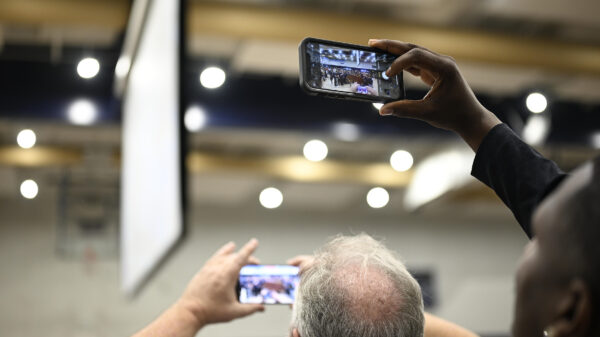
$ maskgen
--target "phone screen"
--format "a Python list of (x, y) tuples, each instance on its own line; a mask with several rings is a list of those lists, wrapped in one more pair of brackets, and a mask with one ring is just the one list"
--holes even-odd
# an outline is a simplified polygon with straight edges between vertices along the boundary
[(306, 56), (309, 69), (307, 84), (314, 88), (343, 93), (359, 94), (387, 99), (399, 99), (403, 94), (400, 82), (397, 76), (388, 77), (385, 73), (394, 60), (396, 56), (380, 52), (350, 48), (311, 41), (306, 44)]
[(239, 299), (240, 303), (288, 304), (293, 304), (295, 299), (297, 287), (299, 283), (298, 267), (286, 265), (245, 265), (240, 272), (238, 289)]

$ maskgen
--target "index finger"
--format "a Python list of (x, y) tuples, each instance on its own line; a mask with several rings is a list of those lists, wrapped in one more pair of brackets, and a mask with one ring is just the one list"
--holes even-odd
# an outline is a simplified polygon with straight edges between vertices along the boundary
[(434, 74), (434, 77), (441, 73), (445, 65), (444, 61), (442, 56), (433, 53), (427, 50), (419, 48), (414, 48), (398, 57), (394, 61), (386, 72), (387, 76), (392, 76), (402, 72), (403, 70), (413, 68), (426, 70)]
[(225, 255), (229, 254), (235, 250), (235, 243), (232, 241), (230, 241), (217, 250), (213, 255), (213, 257), (221, 255)]
[(426, 50), (434, 54), (437, 54), (428, 49), (411, 43), (400, 41), (385, 39), (370, 39), (368, 43), (369, 46), (381, 49), (390, 53), (398, 55), (401, 55), (413, 49), (417, 48)]
[(258, 240), (254, 238), (253, 238), (240, 249), (237, 254), (236, 258), (236, 262), (241, 266), (245, 265), (248, 260), (252, 254), (256, 249), (258, 246)]

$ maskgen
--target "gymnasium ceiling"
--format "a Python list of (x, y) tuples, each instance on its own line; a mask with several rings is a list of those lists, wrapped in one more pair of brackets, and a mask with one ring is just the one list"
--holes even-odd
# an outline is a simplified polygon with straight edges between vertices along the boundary
[[(596, 102), (600, 100), (600, 10), (600, 3), (593, 0), (560, 1), (556, 0), (281, 0), (210, 1), (191, 0), (189, 4), (189, 50), (193, 57), (226, 59), (233, 72), (266, 74), (293, 77), (297, 74), (297, 44), (303, 37), (312, 36), (364, 44), (370, 37), (386, 37), (423, 44), (432, 49), (455, 57), (472, 85), (477, 91), (499, 95), (514, 94), (541, 86), (561, 98)], [(0, 44), (34, 44), (51, 45), (52, 51), (45, 57), (55, 61), (61, 58), (62, 46), (75, 46), (100, 49), (115, 45), (127, 21), (129, 0), (0, 0)], [(409, 81), (411, 86), (418, 87), (417, 81)]]
[[(190, 0), (188, 14), (189, 83), (196, 81), (202, 65), (216, 63), (225, 66), (233, 89), (260, 91), (265, 85), (282, 86), (278, 101), (305, 98), (297, 90), (297, 46), (302, 37), (311, 36), (362, 44), (372, 37), (384, 37), (409, 41), (455, 57), (469, 82), (485, 102), (501, 110), (505, 98), (519, 104), (524, 94), (532, 90), (544, 90), (567, 111), (572, 103), (587, 119), (565, 112), (556, 124), (558, 145), (541, 149), (566, 168), (571, 168), (597, 152), (588, 142), (577, 141), (561, 146), (559, 140), (588, 139), (588, 132), (599, 131), (598, 117), (600, 98), (600, 2), (592, 0), (557, 1), (553, 0), (284, 0), (210, 1)], [(394, 121), (386, 132), (366, 132), (357, 143), (340, 140), (322, 125), (303, 132), (302, 122), (324, 118), (329, 123), (341, 118), (335, 107), (351, 107), (345, 103), (330, 102), (304, 115), (294, 111), (317, 101), (306, 98), (306, 102), (283, 112), (297, 116), (291, 121), (301, 126), (294, 131), (232, 114), (241, 126), (225, 121), (190, 137), (191, 149), (200, 165), (189, 164), (194, 176), (190, 184), (194, 200), (225, 205), (243, 204), (254, 197), (261, 187), (275, 184), (284, 185), (286, 197), (299, 207), (345, 209), (361, 201), (366, 189), (379, 181), (347, 178), (370, 165), (385, 165), (391, 153), (398, 148), (410, 150), (417, 163), (436, 153), (461, 146), (457, 139), (413, 121)], [(111, 68), (116, 62), (131, 2), (124, 0), (0, 0), (0, 64), (5, 74), (0, 80), (4, 99), (9, 99), (11, 83), (20, 81), (18, 69), (29, 69), (32, 73), (22, 77), (30, 79), (40, 67), (51, 65), (54, 72), (70, 72), (83, 54), (92, 53), (109, 61), (97, 84), (84, 87), (63, 75), (57, 75), (57, 83), (65, 91), (82, 90), (91, 94), (100, 92), (107, 111), (111, 109)], [(46, 184), (56, 186), (60, 170), (66, 166), (84, 172), (102, 168), (111, 181), (118, 182), (119, 128), (112, 121), (120, 119), (114, 112), (105, 124), (89, 129), (49, 122), (35, 114), (33, 119), (21, 118), (17, 114), (27, 115), (28, 111), (0, 112), (0, 175), (3, 181), (15, 181), (0, 187), (0, 196), (13, 196), (18, 181), (33, 172), (45, 176)], [(285, 157), (298, 156), (305, 141), (318, 136), (327, 141), (334, 167), (345, 171), (309, 179), (281, 175), (264, 168)], [(35, 128), (40, 142), (49, 148), (44, 160), (28, 164), (10, 156), (16, 132), (25, 127)], [(348, 115), (363, 124), (365, 130), (379, 127), (375, 111), (367, 105), (361, 105), (363, 111), (355, 111)], [(453, 200), (490, 200), (490, 194), (469, 185), (452, 194)], [(392, 189), (392, 199), (400, 200), (413, 172), (399, 174), (386, 186)], [(203, 92), (197, 100), (216, 107), (230, 97), (226, 92), (210, 97)], [(278, 104), (240, 98), (241, 104), (254, 105), (256, 110), (280, 109)], [(407, 86), (413, 93), (420, 94), (426, 89), (407, 75)], [(267, 121), (273, 115), (261, 115)]]

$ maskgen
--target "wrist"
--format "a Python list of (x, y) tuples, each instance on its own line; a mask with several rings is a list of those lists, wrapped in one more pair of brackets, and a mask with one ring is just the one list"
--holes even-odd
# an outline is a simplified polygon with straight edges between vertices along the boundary
[(482, 106), (480, 106), (481, 111), (476, 114), (477, 118), (469, 122), (464, 124), (464, 128), (456, 131), (474, 151), (477, 152), (478, 148), (489, 131), (497, 125), (502, 123), (494, 114)]
[(178, 300), (174, 306), (174, 309), (177, 313), (178, 317), (180, 317), (182, 321), (194, 328), (196, 332), (207, 324), (204, 311), (195, 301), (190, 301), (183, 298)]

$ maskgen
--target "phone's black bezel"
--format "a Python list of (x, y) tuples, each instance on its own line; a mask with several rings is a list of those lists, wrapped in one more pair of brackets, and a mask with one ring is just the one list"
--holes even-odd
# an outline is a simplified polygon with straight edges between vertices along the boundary
[[(240, 301), (241, 285), (239, 281), (240, 281), (240, 274), (238, 274), (235, 291), (236, 293), (236, 298), (239, 303)], [(288, 303), (264, 303), (264, 302), (260, 304), (267, 305), (291, 305)], [(268, 266), (266, 265), (275, 266), (289, 266), (285, 264), (259, 264), (262, 266)], [(297, 275), (299, 276), (300, 274), (300, 269)], [(247, 303), (242, 303), (243, 304), (249, 304)]]
[(400, 89), (400, 97), (393, 98), (386, 98), (363, 94), (342, 92), (325, 89), (313, 88), (306, 81), (309, 77), (306, 73), (310, 71), (309, 59), (307, 58), (306, 47), (308, 43), (315, 43), (324, 44), (344, 48), (354, 49), (391, 55), (393, 57), (398, 57), (395, 55), (387, 53), (379, 49), (358, 45), (334, 41), (307, 37), (299, 45), (299, 79), (300, 85), (308, 94), (328, 97), (332, 98), (356, 100), (360, 101), (375, 102), (383, 103), (405, 99), (405, 91), (403, 79), (403, 74), (400, 72), (397, 76)]

